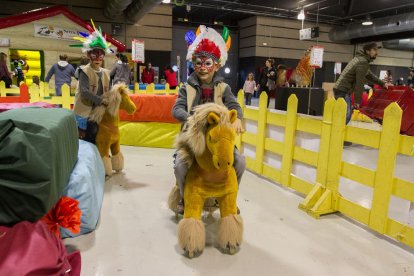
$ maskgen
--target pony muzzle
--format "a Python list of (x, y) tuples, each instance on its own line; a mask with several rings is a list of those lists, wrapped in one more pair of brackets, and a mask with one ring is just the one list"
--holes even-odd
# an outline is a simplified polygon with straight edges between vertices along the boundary
[(233, 166), (234, 159), (232, 155), (229, 159), (229, 157), (226, 158), (226, 157), (214, 155), (213, 158), (213, 163), (215, 168), (219, 170), (226, 170)]

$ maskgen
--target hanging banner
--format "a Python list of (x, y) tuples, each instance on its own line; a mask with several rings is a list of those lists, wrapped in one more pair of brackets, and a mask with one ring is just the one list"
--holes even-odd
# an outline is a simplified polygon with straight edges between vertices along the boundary
[(145, 63), (145, 45), (143, 40), (139, 40), (135, 39), (132, 42), (132, 60), (137, 63)]
[(66, 29), (53, 26), (42, 25), (34, 24), (34, 36), (37, 37), (48, 38), (52, 39), (65, 40), (74, 41), (73, 38), (74, 36), (78, 36), (79, 32), (75, 30)]
[(335, 65), (334, 70), (334, 74), (341, 74), (342, 72), (342, 63), (340, 62), (336, 62)]
[(311, 67), (316, 68), (321, 68), (323, 64), (323, 61), (324, 47), (320, 46), (313, 46), (311, 51), (310, 62)]

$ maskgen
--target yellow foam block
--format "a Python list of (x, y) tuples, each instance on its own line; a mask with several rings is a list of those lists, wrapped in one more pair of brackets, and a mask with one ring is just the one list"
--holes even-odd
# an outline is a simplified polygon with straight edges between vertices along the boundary
[(358, 121), (362, 122), (371, 123), (373, 122), (373, 120), (364, 114), (362, 113), (358, 110), (353, 110), (352, 119), (350, 120), (354, 121)]
[(119, 128), (120, 130), (120, 143), (123, 145), (127, 145), (144, 147), (167, 148), (173, 148), (176, 136), (179, 134), (181, 126), (180, 124), (165, 123), (151, 122), (120, 122)]

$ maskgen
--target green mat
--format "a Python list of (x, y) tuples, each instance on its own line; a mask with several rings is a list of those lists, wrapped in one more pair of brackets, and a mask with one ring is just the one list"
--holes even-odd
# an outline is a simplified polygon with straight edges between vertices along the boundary
[(68, 182), (71, 173), (77, 160), (78, 148), (78, 135), (75, 117), (72, 111), (56, 108), (47, 109), (39, 108), (25, 108), (11, 110), (0, 114), (0, 225), (11, 225), (23, 220), (36, 221), (48, 212), (57, 201)]

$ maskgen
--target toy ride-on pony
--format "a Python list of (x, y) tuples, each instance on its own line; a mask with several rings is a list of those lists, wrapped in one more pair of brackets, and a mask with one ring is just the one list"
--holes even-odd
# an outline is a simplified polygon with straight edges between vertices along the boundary
[[(137, 108), (128, 95), (129, 94), (129, 90), (127, 86), (123, 84), (117, 84), (107, 93), (105, 93), (102, 97), (107, 99), (108, 105), (106, 106), (102, 105), (95, 108), (92, 112), (90, 120), (96, 122), (99, 126), (96, 138), (96, 145), (103, 160), (106, 175), (111, 177), (113, 169), (117, 172), (121, 171), (124, 166), (124, 161), (123, 156), (120, 150), (119, 116), (119, 109), (125, 110), (129, 114), (133, 114)], [(109, 152), (111, 150), (111, 158)]]
[[(189, 167), (184, 186), (184, 215), (178, 226), (178, 238), (179, 244), (190, 258), (197, 256), (202, 253), (205, 246), (205, 227), (201, 217), (206, 200), (214, 198), (218, 201), (221, 216), (218, 234), (218, 244), (223, 251), (230, 254), (235, 254), (242, 242), (243, 230), (243, 224), (241, 216), (237, 214), (237, 206), (236, 202), (238, 190), (238, 184), (235, 170), (233, 166), (235, 141), (235, 133), (232, 124), (237, 119), (237, 112), (216, 104), (210, 103), (197, 106), (193, 115), (188, 118), (187, 126), (177, 139), (177, 150), (186, 161)], [(174, 210), (180, 197), (178, 187), (174, 187), (170, 194), (169, 203), (170, 209)]]

